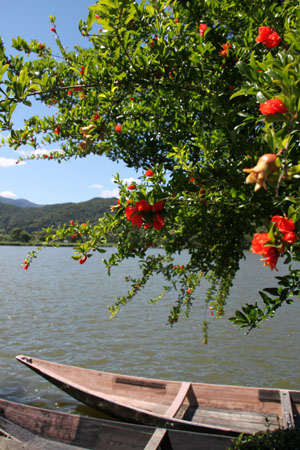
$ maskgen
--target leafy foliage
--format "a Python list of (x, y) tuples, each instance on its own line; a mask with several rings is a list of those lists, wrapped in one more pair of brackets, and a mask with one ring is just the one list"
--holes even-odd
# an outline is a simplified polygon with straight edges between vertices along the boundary
[[(111, 307), (112, 315), (156, 274), (163, 274), (166, 280), (165, 290), (178, 289), (178, 298), (169, 314), (169, 323), (174, 324), (183, 310), (188, 316), (192, 304), (196, 299), (194, 292), (204, 277), (212, 286), (203, 302), (221, 316), (243, 252), (245, 236), (253, 234), (259, 225), (269, 224), (272, 216), (285, 214), (293, 220), (299, 234), (299, 131), (300, 87), (299, 6), (297, 0), (283, 1), (260, 0), (251, 2), (228, 0), (163, 1), (101, 0), (90, 7), (87, 19), (79, 24), (80, 31), (89, 41), (89, 47), (66, 50), (61, 42), (54, 17), (50, 18), (59, 53), (53, 56), (51, 49), (34, 41), (27, 43), (20, 36), (12, 42), (15, 48), (31, 58), (25, 61), (24, 56), (8, 57), (2, 45), (0, 119), (2, 130), (9, 132), (8, 144), (15, 149), (26, 143), (35, 148), (47, 144), (60, 142), (62, 149), (48, 156), (61, 161), (92, 154), (105, 155), (114, 160), (123, 160), (129, 167), (149, 169), (154, 175), (141, 177), (141, 184), (128, 186), (115, 176), (120, 192), (120, 200), (114, 215), (108, 213), (93, 227), (89, 225), (84, 231), (87, 239), (83, 245), (76, 244), (74, 258), (83, 263), (97, 250), (101, 252), (107, 233), (118, 235), (115, 254), (105, 262), (109, 273), (112, 266), (129, 257), (139, 257), (141, 262), (141, 277), (131, 281), (131, 289)], [(281, 278), (277, 291), (264, 290), (261, 296), (266, 306), (263, 310), (248, 305), (235, 317), (234, 323), (251, 328), (272, 315), (282, 302), (291, 300), (300, 291), (294, 282), (295, 272), (291, 267), (288, 277)], [(15, 129), (12, 119), (16, 107), (20, 104), (30, 106), (37, 101), (53, 107), (53, 113), (44, 117), (33, 116), (25, 119), (23, 129)], [(299, 259), (299, 242), (285, 242), (282, 253), (288, 254), (291, 264)], [(183, 270), (174, 269), (173, 255), (185, 249), (189, 252), (189, 260)], [(74, 234), (74, 226), (61, 228), (55, 233), (49, 232), (48, 243)], [(160, 244), (165, 250), (157, 257), (148, 256), (147, 248)], [(277, 155), (276, 164), (271, 165), (270, 158), (260, 159), (265, 154)], [(264, 32), (277, 38), (273, 41), (257, 38)], [(155, 211), (155, 203), (164, 201), (163, 209)], [(208, 322), (202, 324), (206, 342)], [(262, 108), (262, 104), (272, 105), (273, 110)], [(249, 173), (246, 184), (244, 171)]]
[(273, 431), (267, 430), (266, 432), (262, 432), (249, 436), (241, 435), (234, 443), (230, 448), (236, 450), (274, 450), (272, 449), (281, 450), (294, 450), (300, 447), (300, 433), (299, 429), (280, 429)]

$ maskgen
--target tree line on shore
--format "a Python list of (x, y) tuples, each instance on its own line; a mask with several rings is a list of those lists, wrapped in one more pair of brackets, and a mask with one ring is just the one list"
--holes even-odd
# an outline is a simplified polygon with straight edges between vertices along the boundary
[(70, 220), (76, 220), (80, 223), (89, 221), (92, 224), (96, 224), (99, 218), (109, 211), (109, 206), (116, 203), (116, 198), (94, 198), (88, 201), (77, 203), (65, 203), (26, 208), (8, 204), (0, 203), (0, 241), (30, 243), (36, 241), (43, 241), (46, 234), (42, 229), (52, 226), (56, 228), (65, 224), (69, 224)]

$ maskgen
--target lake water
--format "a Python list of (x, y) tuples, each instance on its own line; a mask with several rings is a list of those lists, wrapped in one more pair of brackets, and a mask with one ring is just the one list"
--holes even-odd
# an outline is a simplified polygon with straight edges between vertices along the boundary
[[(200, 301), (194, 305), (189, 319), (183, 318), (172, 328), (166, 324), (169, 310), (175, 297), (172, 291), (155, 305), (149, 304), (148, 299), (159, 294), (160, 280), (154, 281), (129, 304), (123, 308), (117, 317), (110, 319), (106, 308), (127, 288), (124, 278), (126, 274), (137, 274), (138, 260), (128, 260), (119, 268), (113, 269), (111, 277), (107, 276), (105, 268), (96, 254), (82, 266), (71, 259), (72, 248), (48, 248), (43, 250), (27, 272), (19, 266), (30, 248), (2, 246), (0, 250), (1, 258), (0, 315), (0, 397), (46, 408), (92, 415), (93, 411), (74, 400), (15, 360), (17, 353), (83, 367), (138, 376), (224, 384), (300, 389), (299, 350), (300, 334), (299, 327), (300, 305), (297, 298), (293, 305), (284, 305), (276, 316), (248, 335), (227, 321), (234, 311), (246, 302), (251, 303), (258, 298), (257, 289), (271, 286), (275, 273), (264, 267), (258, 256), (247, 252), (247, 259), (241, 262), (241, 268), (236, 278), (227, 307), (225, 319), (216, 319), (209, 316), (209, 345), (202, 345), (201, 323), (205, 313)], [(175, 263), (184, 264), (187, 257), (181, 255)], [(278, 264), (279, 273), (284, 273), (285, 266)], [(200, 290), (199, 299), (205, 295)]]

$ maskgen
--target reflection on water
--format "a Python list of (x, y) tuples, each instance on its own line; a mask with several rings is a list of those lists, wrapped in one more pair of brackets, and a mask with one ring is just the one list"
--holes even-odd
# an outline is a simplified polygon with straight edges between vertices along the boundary
[[(112, 277), (107, 277), (104, 266), (95, 256), (82, 266), (71, 260), (72, 248), (45, 249), (29, 270), (25, 272), (20, 266), (28, 249), (17, 247), (0, 247), (2, 266), (0, 333), (0, 379), (1, 397), (51, 409), (88, 414), (94, 412), (62, 392), (15, 360), (16, 354), (25, 354), (44, 359), (95, 369), (139, 376), (227, 384), (299, 389), (300, 383), (298, 355), (299, 332), (298, 321), (300, 309), (299, 302), (281, 308), (276, 317), (247, 335), (224, 319), (210, 318), (210, 338), (208, 346), (202, 345), (201, 325), (205, 312), (200, 303), (194, 305), (190, 319), (183, 318), (172, 328), (166, 325), (169, 310), (174, 299), (172, 292), (155, 305), (149, 304), (146, 300), (159, 294), (159, 281), (154, 282), (113, 319), (109, 319), (107, 308), (127, 288), (123, 275), (137, 273), (137, 260), (127, 261), (123, 266), (112, 271)], [(272, 285), (273, 273), (267, 268), (263, 268), (258, 256), (248, 253), (246, 261), (241, 262), (241, 269), (235, 280), (227, 310), (227, 317), (241, 305), (257, 298), (257, 289)], [(181, 254), (177, 262), (184, 265), (185, 259)], [(199, 290), (199, 300), (204, 294)]]

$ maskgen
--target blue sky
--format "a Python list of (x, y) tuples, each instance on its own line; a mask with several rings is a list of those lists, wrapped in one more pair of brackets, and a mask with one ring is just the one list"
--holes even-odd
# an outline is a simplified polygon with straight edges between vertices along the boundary
[[(31, 151), (32, 147), (21, 146), (18, 152), (3, 146), (0, 149), (0, 196), (12, 198), (25, 198), (35, 203), (42, 204), (48, 204), (85, 201), (95, 197), (110, 197), (117, 194), (116, 186), (113, 182), (114, 175), (118, 172), (122, 179), (137, 179), (138, 176), (134, 170), (126, 168), (124, 164), (113, 162), (102, 156), (89, 156), (83, 159), (74, 159), (60, 164), (52, 160), (35, 160), (27, 161), (21, 164), (15, 164), (19, 157)], [(0, 26), (0, 32), (6, 48), (10, 48), (13, 37), (20, 36), (27, 40), (36, 39), (55, 48), (56, 44), (53, 34), (50, 30), (49, 14), (56, 16), (56, 23), (59, 34), (65, 46), (71, 47), (75, 44), (86, 46), (86, 39), (82, 37), (78, 29), (78, 23), (80, 19), (86, 19), (89, 5), (95, 4), (93, 0), (53, 0), (49, 1), (33, 0), (16, 0), (5, 2), (1, 9)], [(20, 127), (22, 116), (27, 113), (31, 115), (41, 113), (42, 109), (38, 106), (33, 106), (28, 112), (23, 109), (13, 116), (14, 122)]]

